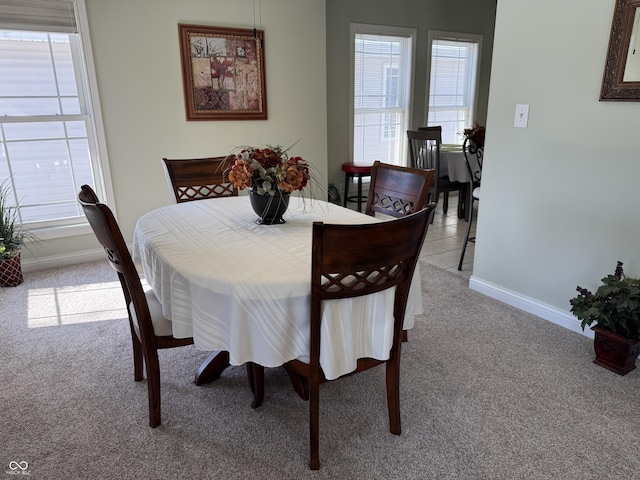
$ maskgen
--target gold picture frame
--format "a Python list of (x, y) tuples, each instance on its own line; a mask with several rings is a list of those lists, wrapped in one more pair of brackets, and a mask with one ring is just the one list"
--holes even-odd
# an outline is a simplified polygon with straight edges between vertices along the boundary
[(178, 24), (179, 32), (183, 81), (187, 120), (267, 120), (266, 82), (264, 54), (264, 30), (257, 30), (183, 24)]

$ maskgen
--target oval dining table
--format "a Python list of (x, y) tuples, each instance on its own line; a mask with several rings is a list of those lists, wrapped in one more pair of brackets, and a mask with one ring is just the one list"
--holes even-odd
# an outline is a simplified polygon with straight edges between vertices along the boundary
[[(258, 225), (248, 197), (242, 196), (198, 200), (161, 207), (141, 216), (136, 224), (133, 241), (133, 258), (162, 305), (163, 314), (172, 322), (173, 336), (177, 338), (193, 337), (196, 349), (212, 352), (197, 372), (195, 382), (199, 385), (216, 379), (227, 366), (253, 362), (266, 367), (278, 367), (293, 359), (307, 360), (309, 354), (312, 223), (317, 221), (340, 224), (356, 224), (384, 221), (328, 202), (292, 196), (284, 218), (287, 223), (276, 225)], [(328, 301), (323, 306), (323, 320), (321, 365), (328, 379), (335, 378), (354, 370), (358, 357), (389, 358), (388, 347), (376, 340), (375, 331), (392, 323), (393, 289), (385, 292), (353, 299)], [(413, 280), (405, 316), (404, 329), (413, 328), (415, 316), (423, 312), (419, 268), (418, 264)]]

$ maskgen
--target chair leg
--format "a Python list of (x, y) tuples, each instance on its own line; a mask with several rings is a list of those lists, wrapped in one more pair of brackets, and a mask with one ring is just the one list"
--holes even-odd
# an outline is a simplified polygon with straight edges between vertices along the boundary
[(143, 354), (142, 349), (142, 345), (135, 332), (132, 327), (131, 331), (132, 337), (133, 356), (134, 370), (134, 381), (142, 381), (144, 377), (143, 373), (144, 365)]
[(468, 185), (466, 189), (467, 191), (466, 201), (465, 208), (465, 220), (470, 223), (471, 219), (472, 211), (474, 199), (473, 196), (473, 187), (472, 185)]
[(473, 209), (473, 197), (469, 203), (469, 209), (468, 211), (469, 217), (467, 226), (467, 230), (460, 257), (458, 266), (458, 270), (461, 271), (467, 245), (469, 241), (470, 237), (470, 233), (472, 225)]
[(285, 363), (283, 367), (289, 376), (294, 390), (303, 400), (308, 401), (309, 399), (309, 384), (308, 379), (298, 374), (291, 368), (289, 364)]
[(407, 342), (408, 340), (408, 332), (407, 330), (403, 330), (402, 335), (402, 342)]
[(347, 172), (345, 175), (344, 193), (344, 197), (343, 206), (347, 208), (349, 185), (350, 180), (350, 176)]
[(387, 361), (386, 368), (386, 380), (387, 396), (389, 419), (390, 431), (392, 434), (399, 435), (401, 434), (399, 378), (400, 373), (399, 362), (399, 352), (393, 353), (392, 351), (391, 358)]
[(158, 355), (156, 349), (146, 354), (145, 357), (145, 361), (147, 377), (149, 411), (149, 425), (153, 428), (161, 424), (161, 404), (160, 381), (160, 372)]
[(443, 195), (444, 195), (443, 202), (443, 212), (446, 216), (448, 210), (449, 192), (447, 191), (445, 191)]
[(464, 186), (459, 189), (459, 197), (457, 213), (459, 219), (463, 219), (467, 220), (466, 218), (467, 202), (467, 192), (468, 186)]
[(360, 174), (358, 177), (357, 195), (358, 195), (357, 203), (358, 201), (358, 212), (362, 212), (362, 177)]
[(247, 370), (247, 375), (252, 392), (255, 395), (251, 405), (252, 408), (257, 408), (261, 405), (264, 398), (264, 366), (252, 362), (247, 362), (246, 366)]
[(310, 379), (309, 384), (309, 410), (310, 432), (310, 470), (319, 470), (319, 382)]

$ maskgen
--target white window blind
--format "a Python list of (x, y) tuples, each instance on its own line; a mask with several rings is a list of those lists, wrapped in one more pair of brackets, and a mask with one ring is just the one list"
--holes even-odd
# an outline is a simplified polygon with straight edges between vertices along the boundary
[(0, 30), (22, 30), (73, 33), (77, 33), (74, 6), (72, 0), (0, 0)]
[[(353, 72), (353, 162), (371, 163), (375, 160), (393, 164), (403, 164), (409, 113), (409, 105), (412, 69), (413, 31), (402, 29), (390, 29), (389, 32), (371, 33), (367, 31), (370, 26), (358, 26), (354, 30)], [(379, 31), (385, 27), (374, 27)]]
[(473, 125), (479, 63), (479, 46), (481, 37), (476, 35), (456, 34), (440, 32), (430, 32), (431, 47), (430, 52), (430, 78), (428, 96), (428, 126), (442, 125), (442, 141), (446, 144), (462, 144), (462, 138), (459, 134), (463, 129)]
[(77, 194), (82, 184), (92, 185), (104, 201), (108, 201), (104, 163), (107, 159), (99, 153), (95, 113), (96, 107), (91, 101), (87, 68), (84, 61), (82, 39), (80, 33), (59, 33), (64, 29), (76, 31), (75, 8), (77, 1), (54, 0), (9, 2), (0, 0), (0, 14), (6, 28), (8, 19), (15, 20), (14, 28), (0, 30), (0, 180), (8, 180), (16, 193), (12, 203), (20, 202), (21, 221), (36, 228), (51, 228), (87, 224), (84, 215), (77, 203)]

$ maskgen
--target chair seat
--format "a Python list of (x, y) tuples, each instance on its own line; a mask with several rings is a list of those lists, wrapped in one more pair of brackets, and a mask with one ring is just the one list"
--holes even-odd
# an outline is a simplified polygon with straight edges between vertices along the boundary
[[(162, 311), (162, 307), (151, 287), (143, 283), (145, 297), (146, 297), (151, 318), (155, 335), (158, 336), (172, 336), (172, 322), (163, 315)], [(133, 307), (133, 301), (129, 305), (129, 307), (133, 323), (138, 327), (138, 322), (135, 310)]]
[(342, 170), (347, 173), (362, 175), (370, 175), (372, 168), (372, 164), (365, 164), (353, 162), (346, 162), (342, 164)]

